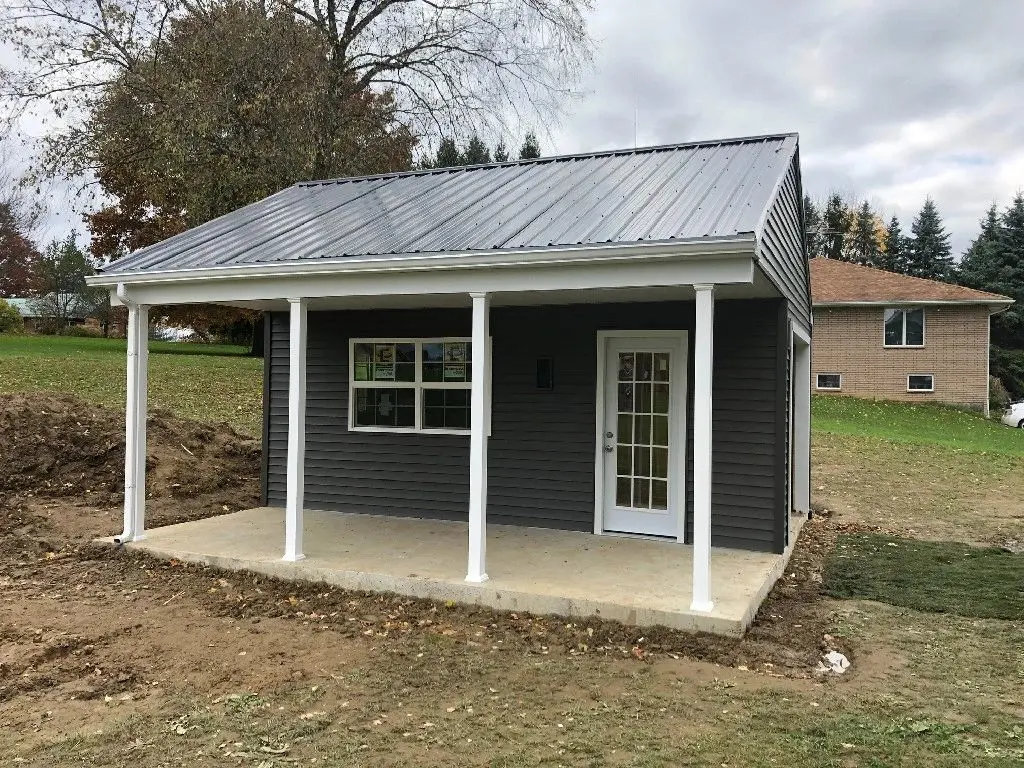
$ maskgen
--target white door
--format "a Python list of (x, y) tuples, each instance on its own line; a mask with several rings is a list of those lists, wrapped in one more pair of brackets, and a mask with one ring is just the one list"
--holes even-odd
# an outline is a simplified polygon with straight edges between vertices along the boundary
[(677, 537), (682, 540), (681, 518), (684, 501), (685, 465), (684, 459), (685, 429), (686, 338), (683, 332), (646, 336), (639, 332), (634, 336), (608, 337), (605, 342), (604, 422), (598, 449), (603, 455), (604, 480), (603, 527), (605, 531)]

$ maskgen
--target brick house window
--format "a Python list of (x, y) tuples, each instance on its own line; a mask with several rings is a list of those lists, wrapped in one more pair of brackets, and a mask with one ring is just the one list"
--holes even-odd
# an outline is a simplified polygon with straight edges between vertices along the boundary
[(820, 390), (841, 390), (841, 374), (835, 373), (817, 373), (816, 388)]
[(924, 310), (920, 308), (914, 309), (907, 309), (887, 308), (884, 312), (884, 347), (917, 347), (924, 346)]
[(932, 374), (912, 374), (908, 376), (908, 382), (907, 386), (908, 392), (934, 392), (934, 378)]

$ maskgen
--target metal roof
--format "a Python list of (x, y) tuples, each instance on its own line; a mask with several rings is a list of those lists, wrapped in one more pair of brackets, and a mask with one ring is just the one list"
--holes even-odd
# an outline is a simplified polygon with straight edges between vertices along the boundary
[(796, 134), (781, 135), (701, 142), (493, 164), (301, 183), (119, 260), (104, 270), (108, 274), (208, 268), (353, 257), (465, 252), (723, 238), (754, 234), (796, 152)]

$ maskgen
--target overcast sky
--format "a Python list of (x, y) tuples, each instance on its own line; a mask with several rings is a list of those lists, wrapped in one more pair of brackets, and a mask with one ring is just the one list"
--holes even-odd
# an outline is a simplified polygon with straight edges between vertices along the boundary
[[(1024, 182), (1024, 0), (597, 0), (590, 28), (597, 42), (596, 68), (562, 125), (542, 142), (545, 155), (633, 146), (636, 113), (636, 143), (644, 145), (793, 131), (800, 132), (805, 189), (817, 199), (834, 189), (868, 200), (886, 216), (899, 214), (906, 229), (927, 194), (935, 199), (953, 236), (954, 253), (959, 255), (977, 232), (977, 222), (991, 201), (1005, 206)], [(57, 199), (49, 235), (82, 227), (80, 216), (67, 213), (69, 201)]]
[(953, 235), (954, 253), (959, 255), (977, 232), (977, 221), (993, 200), (1003, 206), (1024, 186), (1024, 0), (597, 0), (591, 30), (598, 43), (596, 71), (586, 84), (586, 94), (552, 137), (559, 153), (633, 146), (635, 109), (638, 145), (794, 131), (799, 133), (805, 190), (817, 199), (836, 189), (867, 199), (887, 216), (897, 213), (906, 228), (928, 194), (934, 198)]

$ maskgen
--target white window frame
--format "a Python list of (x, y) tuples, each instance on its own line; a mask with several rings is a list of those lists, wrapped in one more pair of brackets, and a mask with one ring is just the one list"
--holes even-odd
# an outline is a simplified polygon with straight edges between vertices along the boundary
[[(883, 339), (883, 347), (890, 349), (905, 349), (903, 348), (915, 349), (924, 348), (927, 340), (927, 313), (924, 307), (910, 306), (905, 307), (895, 306), (888, 306), (883, 309), (883, 321), (882, 325)], [(899, 344), (890, 344), (886, 343), (885, 334), (886, 330), (885, 315), (889, 310), (897, 310), (903, 313), (903, 322), (902, 337), (903, 343)], [(922, 315), (922, 344), (906, 344), (906, 320), (905, 313), (909, 311), (921, 311)]]
[[(907, 393), (933, 393), (935, 390), (934, 374), (928, 373), (913, 373), (907, 375)], [(928, 376), (931, 380), (931, 387), (927, 389), (917, 388), (911, 388), (910, 383), (910, 379), (915, 376)]]
[[(348, 393), (348, 431), (367, 432), (470, 435), (470, 429), (434, 428), (423, 428), (423, 390), (428, 389), (461, 389), (471, 392), (473, 382), (426, 382), (422, 380), (423, 344), (459, 342), (472, 343), (472, 337), (467, 336), (449, 337), (393, 337), (349, 338)], [(415, 421), (413, 427), (359, 426), (355, 424), (355, 399), (356, 389), (371, 388), (415, 389)], [(373, 381), (355, 381), (355, 344), (415, 344), (415, 380), (406, 382)], [(491, 341), (489, 337), (485, 353), (491, 358)], [(490, 409), (488, 408), (488, 434), (490, 434)], [(487, 381), (486, 385), (489, 396), (490, 385)], [(472, 362), (466, 361), (467, 368)]]
[[(826, 372), (821, 373), (817, 373), (815, 385), (817, 390), (826, 391), (840, 391), (842, 388), (842, 373)], [(835, 376), (839, 377), (839, 384), (835, 387), (828, 387), (820, 385), (820, 376)]]

